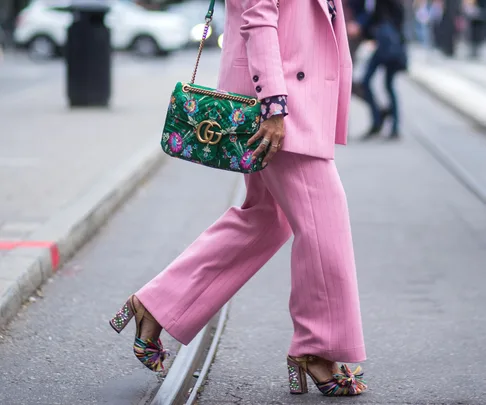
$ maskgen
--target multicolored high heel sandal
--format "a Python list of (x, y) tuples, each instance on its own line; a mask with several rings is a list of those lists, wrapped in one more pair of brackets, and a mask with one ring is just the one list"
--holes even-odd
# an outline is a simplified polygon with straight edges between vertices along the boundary
[(363, 379), (363, 373), (359, 365), (353, 373), (348, 366), (344, 364), (340, 367), (341, 373), (334, 374), (332, 378), (326, 381), (320, 382), (316, 379), (308, 369), (308, 364), (316, 360), (316, 356), (305, 356), (299, 358), (288, 356), (287, 360), (288, 366), (290, 394), (304, 394), (308, 392), (307, 381), (307, 374), (311, 378), (323, 395), (332, 397), (337, 396), (350, 396), (359, 395), (367, 389), (366, 383)]
[(160, 339), (155, 340), (150, 338), (144, 340), (140, 338), (141, 325), (144, 318), (156, 322), (152, 315), (143, 307), (137, 311), (134, 304), (134, 297), (132, 294), (125, 304), (109, 322), (113, 329), (119, 334), (127, 325), (135, 315), (136, 327), (136, 335), (133, 347), (134, 353), (135, 355), (146, 367), (155, 372), (159, 372), (164, 371), (163, 362), (168, 355), (168, 352), (164, 350), (162, 343)]

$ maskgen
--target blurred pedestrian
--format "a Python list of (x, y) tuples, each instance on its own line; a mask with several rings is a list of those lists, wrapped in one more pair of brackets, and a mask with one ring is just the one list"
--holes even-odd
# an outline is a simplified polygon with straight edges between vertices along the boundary
[[(391, 117), (391, 126), (390, 139), (399, 139), (399, 115), (398, 100), (395, 85), (395, 80), (397, 73), (406, 69), (407, 65), (407, 57), (404, 30), (404, 8), (401, 0), (378, 0), (374, 10), (367, 21), (365, 28), (370, 31), (376, 42), (376, 48), (369, 60), (363, 80), (364, 97), (370, 108), (372, 123), (371, 127), (362, 139), (366, 140), (377, 136), (381, 131), (386, 118)], [(370, 83), (379, 67), (384, 68), (385, 72), (384, 78), (386, 91), (389, 99), (389, 106), (385, 108), (380, 108), (377, 103)]]
[(364, 36), (361, 30), (361, 25), (360, 20), (361, 16), (365, 15), (365, 0), (343, 0), (343, 5), (344, 11), (349, 44), (350, 52), (351, 57), (353, 62), (355, 62), (355, 56), (356, 52), (364, 38)]
[(440, 29), (444, 14), (444, 0), (432, 0), (430, 7), (429, 13), (430, 23), (430, 28), (432, 40), (432, 44), (435, 48), (439, 47), (440, 41)]
[(470, 53), (471, 58), (477, 58), (479, 49), (484, 37), (484, 32), (486, 20), (486, 0), (463, 0), (463, 12), (468, 22), (469, 33)]
[[(351, 57), (354, 65), (356, 62), (356, 54), (363, 41), (370, 39), (369, 33), (363, 29), (366, 25), (366, 20), (371, 13), (374, 7), (374, 0), (344, 0), (343, 4), (350, 51)], [(361, 83), (353, 81), (352, 88), (352, 93), (359, 98), (364, 99), (363, 90)]]
[(247, 196), (241, 208), (232, 207), (161, 273), (132, 296), (110, 322), (119, 333), (134, 315), (138, 326), (134, 349), (140, 361), (154, 371), (161, 371), (165, 353), (158, 339), (162, 328), (183, 344), (188, 344), (229, 299), (294, 235), (291, 264), (292, 274), (290, 308), (294, 332), (287, 359), (291, 393), (307, 393), (305, 373), (309, 374), (321, 392), (328, 396), (357, 395), (366, 389), (359, 368), (352, 373), (347, 365), (338, 366), (337, 361), (355, 363), (365, 361), (365, 355), (354, 256), (346, 197), (334, 162), (334, 144), (346, 142), (351, 86), (352, 64), (347, 44), (346, 29), (341, 0), (328, 1), (302, 0), (294, 1), (280, 0), (228, 0), (225, 44), (222, 55), (218, 87), (226, 91), (258, 97), (263, 103), (260, 129), (250, 142), (262, 141), (252, 156), (257, 156), (267, 149), (265, 170), (245, 176)]
[(417, 37), (424, 47), (430, 50), (432, 46), (432, 40), (431, 17), (430, 10), (428, 0), (415, 0), (413, 4), (414, 8), (414, 14), (415, 16)]

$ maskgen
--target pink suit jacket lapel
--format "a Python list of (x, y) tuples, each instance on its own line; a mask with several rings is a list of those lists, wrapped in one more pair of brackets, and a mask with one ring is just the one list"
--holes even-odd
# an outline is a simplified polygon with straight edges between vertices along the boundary
[[(326, 15), (326, 23), (331, 31), (333, 36), (336, 48), (338, 48), (338, 45), (335, 33), (332, 25), (328, 7), (327, 0), (317, 0), (323, 10), (323, 11)], [(341, 10), (338, 11), (341, 12)]]

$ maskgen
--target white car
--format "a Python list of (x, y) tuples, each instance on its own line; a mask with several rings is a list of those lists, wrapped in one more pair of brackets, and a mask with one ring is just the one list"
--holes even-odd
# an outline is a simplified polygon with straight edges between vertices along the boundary
[[(189, 41), (189, 26), (186, 18), (176, 14), (159, 11), (150, 11), (128, 0), (116, 0), (110, 2), (111, 7), (105, 18), (105, 25), (110, 28), (112, 48), (119, 50), (131, 50), (142, 56), (153, 56), (179, 49), (187, 45)], [(34, 0), (19, 14), (14, 35), (14, 40), (17, 46), (27, 48), (31, 57), (44, 59), (53, 57), (60, 52), (67, 40), (67, 30), (73, 20), (73, 13), (59, 9), (69, 4), (65, 1), (47, 0)]]
[[(168, 6), (167, 11), (183, 15), (189, 21), (190, 27), (190, 37), (191, 43), (198, 45), (203, 34), (205, 24), (205, 17), (208, 11), (209, 1), (205, 0), (183, 0), (179, 3), (175, 3)], [(223, 2), (216, 2), (215, 5), (214, 14), (206, 42), (207, 45), (216, 46), (221, 46), (223, 37), (225, 18), (225, 7)]]

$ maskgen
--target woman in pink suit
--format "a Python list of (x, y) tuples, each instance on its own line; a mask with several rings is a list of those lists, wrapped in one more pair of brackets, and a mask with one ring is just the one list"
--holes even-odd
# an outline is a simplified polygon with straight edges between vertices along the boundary
[(245, 176), (248, 196), (241, 207), (232, 207), (161, 273), (132, 296), (110, 322), (119, 333), (134, 315), (137, 326), (134, 350), (137, 357), (152, 370), (160, 372), (165, 355), (159, 337), (162, 328), (183, 344), (188, 344), (231, 297), (294, 235), (291, 264), (292, 279), (290, 305), (294, 333), (287, 357), (291, 393), (307, 393), (306, 373), (310, 376), (323, 394), (332, 396), (361, 394), (366, 388), (359, 368), (353, 373), (345, 363), (339, 367), (336, 362), (363, 362), (365, 357), (354, 256), (346, 197), (334, 161), (334, 144), (346, 144), (348, 114), (351, 91), (352, 67), (341, 0), (226, 0), (225, 41), (220, 68), (219, 89), (256, 96), (262, 101), (262, 122), (260, 130), (250, 142), (263, 138), (255, 156), (267, 148), (266, 170)]

